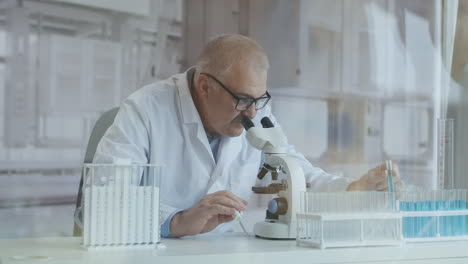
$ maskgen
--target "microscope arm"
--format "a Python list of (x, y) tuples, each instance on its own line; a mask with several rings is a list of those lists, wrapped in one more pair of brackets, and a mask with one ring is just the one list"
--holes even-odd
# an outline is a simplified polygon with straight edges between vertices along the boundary
[[(302, 168), (296, 159), (287, 155), (275, 154), (271, 155), (267, 155), (265, 160), (267, 164), (274, 166), (281, 166), (283, 169), (287, 177), (287, 183), (288, 185), (286, 190), (282, 190), (278, 193), (279, 197), (275, 199), (286, 199), (287, 209), (285, 214), (279, 216), (279, 221), (289, 224), (289, 234), (295, 234), (296, 222), (296, 213), (300, 211), (300, 194), (306, 191), (306, 186), (304, 174)], [(284, 204), (284, 201), (281, 203)]]

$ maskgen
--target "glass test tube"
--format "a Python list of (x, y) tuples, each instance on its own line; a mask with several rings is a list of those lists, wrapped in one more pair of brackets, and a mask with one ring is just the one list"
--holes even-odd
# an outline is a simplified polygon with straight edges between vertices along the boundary
[(438, 138), (437, 157), (438, 184), (438, 189), (454, 189), (454, 175), (453, 171), (454, 167), (453, 163), (454, 161), (454, 144), (453, 139), (454, 119), (443, 119), (439, 118), (437, 121)]

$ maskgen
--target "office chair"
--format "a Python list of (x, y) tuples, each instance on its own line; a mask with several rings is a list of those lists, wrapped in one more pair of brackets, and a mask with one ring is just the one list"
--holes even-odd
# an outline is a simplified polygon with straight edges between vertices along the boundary
[[(105, 133), (109, 127), (113, 124), (114, 120), (119, 109), (118, 107), (110, 110), (104, 113), (96, 122), (93, 129), (88, 142), (86, 151), (84, 159), (84, 163), (92, 163), (98, 144)], [(81, 176), (75, 210), (75, 215), (82, 219), (82, 213), (76, 211), (81, 204), (82, 198), (83, 174)], [(82, 232), (81, 228), (74, 222), (73, 236), (81, 236)]]

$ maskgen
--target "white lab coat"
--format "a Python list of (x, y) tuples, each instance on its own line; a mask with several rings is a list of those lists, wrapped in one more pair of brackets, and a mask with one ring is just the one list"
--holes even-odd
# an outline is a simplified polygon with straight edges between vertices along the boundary
[[(166, 80), (148, 85), (135, 92), (123, 102), (113, 124), (107, 131), (98, 145), (94, 159), (94, 163), (112, 163), (119, 159), (129, 159), (135, 163), (148, 163), (164, 165), (160, 195), (163, 222), (174, 211), (190, 208), (206, 195), (221, 190), (228, 190), (248, 201), (252, 193), (251, 188), (255, 183), (262, 158), (262, 152), (252, 147), (246, 139), (245, 132), (240, 137), (223, 137), (219, 146), (217, 164), (214, 158), (201, 120), (192, 99), (187, 80), (187, 72), (173, 76)], [(313, 166), (299, 153), (295, 152), (294, 148), (290, 145), (290, 152), (298, 158), (303, 168), (308, 182), (312, 183), (312, 189), (320, 191), (340, 191), (345, 190), (349, 183), (347, 179), (330, 175), (319, 168)], [(258, 112), (256, 117), (253, 121), (256, 125), (260, 125), (259, 119), (268, 115), (275, 124), (269, 105)], [(215, 230), (222, 231), (229, 230), (229, 222), (222, 227)]]

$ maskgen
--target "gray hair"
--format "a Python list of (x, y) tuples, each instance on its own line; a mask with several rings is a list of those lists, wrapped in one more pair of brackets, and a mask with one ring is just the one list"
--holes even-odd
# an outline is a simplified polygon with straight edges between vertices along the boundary
[(269, 69), (269, 64), (267, 56), (263, 49), (257, 42), (250, 38), (240, 35), (232, 34), (218, 36), (209, 41), (204, 48), (197, 62), (196, 67), (197, 73), (204, 72), (210, 73), (222, 79), (227, 74), (229, 74), (233, 66), (241, 64), (244, 67), (257, 72), (266, 71)]

